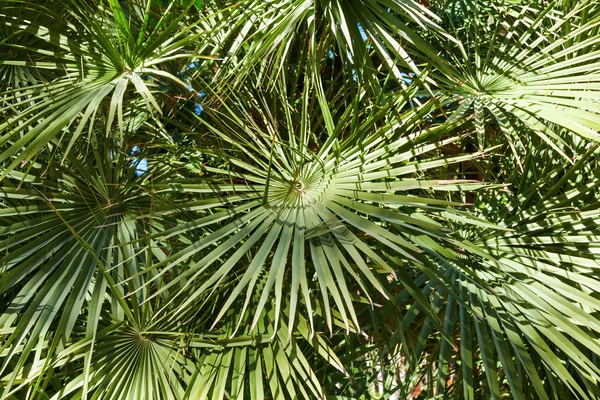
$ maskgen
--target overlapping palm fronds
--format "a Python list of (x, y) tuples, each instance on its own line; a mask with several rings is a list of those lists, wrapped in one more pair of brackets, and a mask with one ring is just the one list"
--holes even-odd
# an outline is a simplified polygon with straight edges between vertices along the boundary
[[(32, 5), (18, 1), (7, 1), (0, 17), (3, 28), (14, 31), (2, 42), (6, 52), (0, 62), (3, 67), (29, 67), (27, 76), (37, 79), (35, 84), (10, 88), (3, 95), (14, 99), (0, 108), (6, 120), (0, 125), (0, 144), (5, 147), (0, 155), (0, 161), (10, 162), (2, 177), (20, 164), (32, 158), (71, 126), (73, 131), (69, 138), (72, 146), (88, 125), (91, 132), (97, 117), (105, 123), (107, 136), (115, 121), (122, 135), (125, 128), (124, 107), (134, 99), (142, 99), (149, 112), (163, 114), (165, 98), (157, 100), (162, 82), (173, 82), (186, 91), (188, 86), (174, 72), (160, 67), (174, 60), (184, 60), (190, 57), (195, 49), (190, 44), (200, 34), (190, 34), (191, 27), (180, 23), (188, 7), (182, 10), (174, 1), (159, 11), (164, 14), (158, 15), (150, 8), (151, 2), (142, 8), (142, 3), (132, 2), (124, 9), (117, 0), (97, 4), (75, 0), (55, 1), (48, 10), (41, 8), (34, 14)], [(25, 15), (37, 14), (37, 20), (22, 19), (9, 13), (12, 9), (29, 9)], [(14, 34), (18, 38), (33, 37), (29, 45), (22, 44), (20, 40), (11, 40)], [(44, 77), (44, 71), (51, 71), (54, 76)], [(66, 18), (58, 15), (62, 9), (67, 13)], [(181, 12), (180, 16), (175, 16), (174, 12)], [(55, 23), (59, 17), (63, 22)]]
[(0, 399), (453, 399), (592, 399), (600, 397), (600, 292), (600, 225), (598, 117), (600, 7), (592, 0), (547, 2), (447, 0), (284, 1), (92, 0), (0, 1)]
[[(400, 98), (382, 110), (372, 108), (362, 112), (358, 108), (349, 108), (333, 127), (330, 137), (317, 134), (328, 123), (317, 120), (310, 110), (320, 111), (320, 106), (306, 95), (310, 87), (305, 86), (301, 101), (296, 108), (282, 95), (274, 95), (275, 102), (254, 103), (250, 96), (236, 95), (233, 108), (222, 103), (217, 111), (206, 110), (206, 129), (223, 142), (217, 156), (222, 158), (224, 166), (219, 168), (201, 165), (191, 166), (203, 177), (151, 186), (156, 193), (196, 193), (204, 211), (198, 219), (164, 232), (170, 237), (184, 232), (201, 229), (208, 233), (182, 251), (174, 254), (154, 267), (166, 273), (183, 261), (202, 253), (199, 260), (157, 291), (156, 295), (182, 285), (187, 288), (181, 309), (187, 309), (203, 294), (222, 286), (222, 282), (235, 271), (243, 274), (216, 316), (215, 324), (245, 292), (244, 312), (262, 272), (269, 273), (259, 304), (251, 311), (257, 315), (250, 327), (254, 327), (272, 291), (275, 296), (275, 314), (279, 317), (282, 301), (288, 296), (291, 303), (290, 333), (299, 298), (303, 299), (312, 326), (313, 302), (309, 293), (314, 290), (310, 276), (315, 275), (322, 297), (323, 309), (330, 332), (332, 328), (330, 304), (331, 299), (347, 328), (360, 329), (352, 302), (362, 299), (372, 303), (371, 293), (389, 297), (376, 275), (383, 273), (396, 277), (396, 273), (381, 251), (385, 250), (419, 263), (418, 256), (424, 250), (411, 238), (423, 234), (441, 242), (449, 242), (443, 220), (486, 225), (460, 209), (463, 203), (445, 199), (445, 194), (454, 191), (479, 189), (487, 185), (471, 180), (420, 179), (415, 177), (482, 157), (483, 153), (466, 154), (449, 157), (439, 155), (439, 149), (461, 137), (437, 141), (429, 140), (460, 124), (445, 124), (422, 131), (416, 130), (414, 117), (427, 110), (409, 111), (386, 121), (387, 111), (393, 107), (402, 107)], [(401, 274), (397, 278), (411, 288), (415, 284)], [(357, 283), (360, 288), (358, 298), (348, 288)], [(202, 154), (200, 150), (187, 156), (192, 160)], [(291, 282), (291, 289), (283, 293), (284, 282)], [(436, 197), (424, 192), (443, 193)], [(251, 264), (243, 267), (250, 254)]]
[(559, 128), (566, 128), (589, 140), (598, 141), (598, 93), (600, 82), (598, 73), (600, 69), (597, 4), (583, 0), (563, 10), (552, 3), (543, 8), (533, 5), (515, 9), (504, 4), (488, 4), (488, 12), (476, 17), (465, 16), (470, 22), (469, 27), (460, 32), (471, 45), (461, 52), (448, 52), (446, 57), (456, 69), (455, 74), (438, 77), (443, 87), (455, 96), (454, 100), (461, 103), (453, 116), (461, 115), (471, 108), (475, 117), (479, 146), (484, 147), (486, 125), (495, 124), (510, 144), (517, 159), (522, 162), (521, 155), (526, 147), (518, 132), (525, 130), (537, 135), (561, 154), (567, 156), (566, 142), (559, 132)]

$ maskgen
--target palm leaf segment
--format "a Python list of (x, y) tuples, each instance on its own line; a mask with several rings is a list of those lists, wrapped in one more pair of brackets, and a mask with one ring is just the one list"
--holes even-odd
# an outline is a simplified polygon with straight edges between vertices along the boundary
[[(1, 245), (4, 250), (1, 261), (3, 270), (0, 288), (3, 303), (7, 305), (0, 315), (0, 328), (5, 338), (2, 344), (3, 357), (1, 369), (3, 377), (8, 370), (20, 371), (34, 352), (36, 361), (30, 365), (34, 371), (44, 364), (43, 356), (51, 357), (67, 345), (77, 326), (86, 324), (88, 336), (94, 335), (106, 300), (111, 299), (111, 316), (118, 321), (126, 319), (134, 326), (140, 321), (139, 309), (124, 300), (124, 294), (141, 286), (140, 280), (133, 280), (124, 288), (116, 284), (139, 271), (149, 262), (149, 247), (139, 240), (151, 235), (151, 228), (143, 217), (153, 206), (153, 200), (139, 184), (144, 178), (136, 178), (130, 156), (107, 140), (108, 145), (93, 145), (91, 151), (81, 160), (74, 156), (67, 156), (63, 167), (57, 168), (38, 164), (26, 175), (12, 171), (3, 182), (0, 192), (3, 197), (3, 206), (0, 210), (3, 226), (0, 232)], [(154, 211), (155, 227), (161, 227), (159, 206)], [(5, 388), (8, 392), (18, 373), (10, 374)], [(138, 291), (134, 303), (144, 301), (144, 291)], [(160, 249), (154, 249), (154, 256), (161, 257)]]
[[(190, 340), (191, 358), (196, 361), (197, 372), (191, 380), (188, 389), (189, 398), (200, 399), (209, 399), (229, 397), (236, 399), (250, 398), (256, 400), (267, 398), (326, 398), (322, 384), (318, 376), (323, 373), (320, 369), (323, 365), (329, 365), (339, 373), (348, 375), (334, 351), (320, 334), (311, 331), (308, 321), (299, 315), (291, 336), (288, 327), (283, 320), (277, 322), (273, 304), (267, 304), (258, 320), (255, 331), (251, 336), (230, 336), (237, 328), (238, 320), (242, 305), (239, 301), (226, 312), (218, 340)], [(250, 301), (251, 307), (255, 307), (260, 300), (264, 286), (268, 279), (268, 274), (262, 274), (257, 283), (258, 290), (254, 292)], [(245, 327), (253, 322), (254, 316), (247, 313), (242, 318)], [(283, 302), (283, 314), (289, 315), (289, 302), (286, 298)], [(289, 282), (284, 288), (289, 289)]]
[[(37, 382), (42, 387), (50, 382), (58, 389), (51, 400), (69, 397), (73, 399), (91, 398), (140, 399), (200, 399), (227, 398), (275, 399), (283, 396), (324, 399), (325, 395), (317, 375), (322, 362), (347, 375), (336, 354), (318, 333), (311, 333), (308, 322), (300, 315), (292, 336), (288, 336), (288, 328), (282, 320), (275, 332), (274, 311), (270, 305), (266, 307), (252, 336), (230, 336), (235, 329), (240, 305), (228, 309), (221, 332), (203, 333), (207, 317), (183, 320), (174, 315), (175, 307), (170, 307), (168, 313), (154, 314), (161, 304), (161, 298), (157, 301), (143, 304), (133, 324), (128, 318), (108, 324), (113, 318), (103, 311), (100, 323), (91, 337), (89, 325), (86, 330), (75, 329), (70, 342), (65, 348), (53, 355), (41, 360), (31, 368), (13, 371), (20, 384), (12, 391), (29, 388)], [(259, 300), (260, 292), (256, 292), (252, 300), (254, 306)], [(257, 285), (262, 288), (267, 278), (263, 276)], [(73, 375), (73, 367), (79, 367), (82, 373)], [(250, 323), (250, 315), (244, 315), (244, 323)], [(51, 368), (55, 373), (44, 375)], [(193, 332), (184, 327), (194, 326)], [(289, 311), (287, 302), (284, 313)]]
[[(430, 143), (418, 143), (426, 135), (435, 135), (436, 130), (414, 133), (399, 139), (388, 139), (409, 127), (393, 122), (385, 123), (378, 132), (356, 144), (356, 134), (341, 142), (329, 138), (316, 153), (311, 151), (311, 141), (319, 139), (305, 129), (307, 125), (301, 123), (297, 130), (292, 121), (306, 120), (305, 116), (289, 117), (290, 130), (286, 133), (280, 127), (276, 134), (273, 126), (264, 129), (275, 133), (267, 134), (253, 128), (251, 117), (242, 107), (240, 113), (249, 117), (221, 130), (207, 123), (207, 127), (229, 146), (227, 168), (199, 167), (203, 177), (198, 184), (187, 181), (152, 187), (157, 192), (199, 193), (204, 208), (212, 211), (209, 215), (165, 232), (169, 236), (199, 228), (213, 230), (192, 245), (155, 266), (164, 274), (183, 260), (197, 255), (200, 259), (159, 290), (157, 294), (178, 286), (191, 287), (180, 309), (184, 310), (223, 282), (243, 261), (247, 254), (252, 254), (251, 260), (216, 317), (215, 324), (245, 291), (244, 313), (261, 274), (266, 271), (268, 276), (255, 312), (258, 317), (274, 290), (276, 315), (280, 314), (284, 282), (290, 281), (290, 330), (301, 292), (312, 325), (312, 275), (316, 277), (330, 331), (332, 326), (330, 297), (347, 327), (359, 325), (352, 303), (361, 298), (371, 302), (371, 288), (388, 297), (375, 271), (395, 275), (384, 255), (382, 249), (417, 263), (416, 255), (422, 251), (410, 238), (423, 233), (442, 243), (445, 239), (444, 226), (436, 219), (471, 220), (465, 214), (452, 208), (462, 203), (403, 193), (409, 191), (447, 191), (482, 187), (467, 181), (414, 179), (417, 174), (482, 156), (480, 153), (450, 157), (437, 157), (431, 153), (456, 138)], [(366, 118), (365, 130), (376, 127), (375, 118)], [(399, 276), (400, 280), (409, 287), (416, 287), (407, 276)], [(235, 120), (237, 113), (229, 109), (223, 119)], [(355, 285), (360, 295), (357, 299), (348, 289)], [(345, 127), (341, 122), (336, 131), (342, 133)]]
[[(527, 161), (523, 183), (530, 187), (513, 200), (508, 199), (505, 193), (497, 193), (494, 197), (482, 196), (477, 204), (488, 219), (504, 229), (494, 230), (465, 227), (456, 232), (462, 251), (455, 256), (446, 252), (444, 281), (446, 286), (438, 292), (442, 298), (447, 295), (446, 307), (439, 310), (445, 314), (444, 337), (456, 335), (460, 340), (460, 369), (451, 368), (453, 344), (444, 341), (440, 347), (437, 386), (438, 394), (448, 390), (463, 398), (473, 399), (482, 396), (500, 400), (500, 393), (508, 387), (515, 398), (524, 399), (532, 396), (542, 399), (569, 397), (568, 389), (579, 398), (589, 399), (599, 395), (597, 382), (600, 378), (600, 369), (596, 360), (599, 353), (600, 321), (598, 317), (598, 296), (597, 273), (600, 263), (597, 251), (600, 241), (597, 232), (600, 215), (598, 208), (598, 179), (578, 182), (578, 173), (586, 170), (597, 147), (593, 146), (567, 173), (561, 168), (546, 173), (543, 181), (535, 180), (536, 163), (532, 158)], [(459, 386), (448, 387), (454, 373), (460, 377)], [(519, 374), (527, 374), (528, 380), (518, 379)], [(506, 379), (497, 379), (501, 371)], [(581, 210), (568, 207), (578, 204)]]
[[(108, 7), (92, 7), (85, 2), (74, 0), (64, 2), (65, 11), (69, 12), (69, 17), (63, 24), (47, 27), (30, 20), (19, 20), (16, 16), (0, 13), (0, 23), (13, 32), (24, 31), (38, 40), (38, 46), (31, 48), (18, 43), (6, 41), (2, 45), (18, 52), (9, 52), (9, 56), (0, 60), (0, 66), (25, 66), (41, 71), (51, 71), (56, 77), (49, 83), (38, 73), (39, 83), (15, 88), (3, 94), (17, 100), (0, 109), (9, 118), (0, 125), (1, 138), (0, 144), (6, 146), (0, 155), (0, 161), (12, 160), (5, 174), (40, 151), (66, 127), (75, 122), (79, 125), (70, 137), (70, 148), (88, 124), (91, 132), (99, 109), (107, 108), (105, 125), (108, 134), (116, 118), (122, 136), (124, 128), (123, 107), (131, 100), (127, 93), (128, 85), (133, 84), (138, 99), (143, 100), (150, 112), (162, 113), (162, 109), (155, 97), (157, 82), (173, 81), (187, 90), (187, 86), (171, 72), (158, 68), (161, 64), (190, 55), (185, 48), (195, 36), (189, 34), (190, 26), (183, 27), (180, 23), (184, 13), (177, 18), (167, 18), (168, 14), (158, 19), (142, 8), (141, 17), (135, 12), (136, 4), (129, 5), (134, 9), (127, 10), (131, 16), (128, 20), (118, 1), (108, 1)], [(23, 59), (17, 59), (13, 54), (22, 55)], [(25, 7), (20, 2), (13, 7)], [(109, 104), (103, 104), (110, 95)], [(48, 19), (57, 18), (51, 14)]]
[[(40, 78), (33, 73), (30, 68), (22, 65), (10, 65), (0, 62), (0, 92), (4, 94), (3, 100), (12, 102), (13, 99), (6, 93), (9, 89), (22, 87), (31, 84), (39, 83)], [(36, 44), (32, 46), (40, 45), (39, 39), (28, 37), (25, 32), (15, 32), (11, 27), (4, 24), (0, 24), (0, 61), (18, 58), (25, 59), (27, 58), (25, 46), (17, 46), (24, 41), (32, 41)], [(35, 18), (35, 13), (24, 8), (14, 9), (10, 9), (8, 2), (2, 6), (19, 20)], [(45, 79), (49, 78), (48, 74), (43, 70), (37, 70), (36, 73), (42, 75)], [(38, 10), (44, 6), (36, 4)]]
[[(103, 398), (126, 399), (134, 398), (147, 400), (156, 399), (177, 399), (183, 397), (188, 382), (195, 370), (195, 366), (184, 354), (182, 343), (183, 334), (165, 329), (153, 331), (148, 331), (119, 322), (110, 326), (100, 327), (93, 340), (81, 339), (59, 353), (52, 359), (48, 361), (46, 368), (54, 368), (59, 379), (64, 368), (83, 363), (84, 372), (69, 379), (53, 396), (52, 400), (67, 398), (77, 399), (90, 398), (98, 399)], [(29, 371), (27, 382), (32, 381), (36, 378), (35, 372)]]
[[(381, 85), (374, 77), (381, 66), (391, 72), (391, 76), (402, 86), (406, 87), (404, 72), (411, 71), (419, 76), (420, 68), (411, 53), (416, 52), (435, 59), (437, 54), (423, 37), (417, 33), (418, 29), (430, 31), (448, 40), (455, 40), (437, 24), (440, 18), (415, 0), (369, 0), (354, 2), (339, 0), (301, 0), (297, 1), (276, 1), (266, 2), (246, 1), (237, 4), (227, 21), (226, 32), (222, 37), (227, 56), (224, 61), (230, 63), (234, 68), (224, 68), (222, 80), (242, 82), (240, 78), (253, 71), (253, 66), (267, 67), (265, 75), (283, 71), (300, 61), (319, 76), (321, 57), (340, 57), (347, 80), (354, 77), (375, 92), (381, 91)], [(376, 53), (380, 62), (374, 63), (371, 56), (372, 51)], [(237, 21), (232, 29), (231, 20)]]
[[(460, 116), (470, 108), (474, 110), (476, 127), (480, 146), (484, 146), (486, 126), (492, 121), (506, 137), (517, 159), (522, 164), (521, 155), (527, 144), (516, 133), (523, 124), (563, 155), (566, 142), (557, 131), (556, 126), (568, 129), (586, 139), (600, 141), (598, 118), (600, 111), (597, 101), (598, 96), (600, 63), (598, 49), (599, 38), (597, 34), (599, 18), (593, 8), (598, 7), (591, 1), (582, 1), (565, 11), (559, 11), (553, 4), (541, 9), (522, 7), (517, 11), (505, 5), (490, 6), (490, 13), (483, 17), (473, 17), (472, 31), (468, 36), (473, 46), (459, 52), (447, 54), (458, 69), (453, 76), (437, 77), (444, 88), (450, 91), (462, 103), (453, 116)], [(486, 114), (493, 117), (486, 124)]]

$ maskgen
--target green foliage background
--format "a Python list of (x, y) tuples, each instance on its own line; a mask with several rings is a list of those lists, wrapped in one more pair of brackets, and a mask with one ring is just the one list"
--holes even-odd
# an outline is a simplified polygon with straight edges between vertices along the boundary
[(203, 0), (0, 0), (0, 399), (561, 399), (600, 399), (600, 134), (600, 7), (596, 1), (440, 0)]

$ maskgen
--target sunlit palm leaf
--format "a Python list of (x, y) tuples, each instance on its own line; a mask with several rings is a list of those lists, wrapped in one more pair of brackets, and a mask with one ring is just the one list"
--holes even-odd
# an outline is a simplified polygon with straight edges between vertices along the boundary
[[(328, 139), (313, 153), (310, 142), (319, 139), (307, 130), (311, 117), (300, 110), (290, 111), (287, 132), (270, 125), (265, 128), (272, 135), (258, 129), (245, 108), (222, 110), (216, 117), (233, 124), (206, 127), (232, 150), (224, 155), (228, 168), (200, 167), (203, 177), (196, 183), (190, 180), (152, 187), (155, 193), (198, 193), (200, 204), (211, 213), (194, 221), (165, 232), (170, 236), (201, 228), (211, 232), (187, 248), (154, 266), (162, 270), (159, 276), (168, 272), (180, 262), (198, 256), (199, 260), (157, 291), (157, 294), (180, 285), (190, 287), (180, 308), (184, 310), (206, 292), (220, 286), (225, 278), (235, 271), (242, 275), (215, 319), (215, 324), (245, 291), (245, 301), (241, 316), (245, 313), (258, 278), (266, 271), (268, 278), (255, 312), (259, 316), (272, 291), (276, 303), (275, 314), (280, 315), (283, 282), (290, 280), (291, 330), (299, 298), (305, 302), (312, 326), (311, 274), (315, 273), (330, 331), (332, 327), (330, 304), (331, 298), (347, 327), (359, 325), (352, 304), (354, 300), (348, 288), (355, 283), (360, 286), (360, 296), (370, 297), (373, 288), (384, 297), (388, 296), (377, 276), (381, 272), (395, 276), (395, 271), (378, 247), (419, 263), (415, 256), (423, 251), (409, 237), (423, 234), (442, 242), (447, 240), (441, 219), (480, 222), (453, 208), (462, 203), (409, 194), (412, 190), (418, 193), (442, 191), (442, 198), (449, 191), (483, 187), (470, 181), (414, 179), (416, 175), (480, 157), (480, 153), (439, 158), (431, 153), (457, 138), (430, 143), (421, 138), (441, 133), (454, 125), (409, 134), (394, 140), (389, 139), (413, 127), (391, 121), (376, 128), (377, 119), (364, 116), (365, 123), (359, 130), (378, 129), (360, 143), (355, 142), (359, 132), (345, 132), (349, 138), (339, 142)], [(408, 286), (415, 285), (402, 274), (398, 279)], [(334, 132), (344, 132), (346, 125), (340, 121)], [(275, 115), (278, 110), (264, 110), (264, 115)], [(239, 268), (246, 258), (250, 260), (246, 269)], [(299, 136), (292, 136), (295, 129), (300, 129)], [(197, 278), (209, 274), (207, 280)]]
[[(48, 27), (36, 21), (22, 20), (10, 14), (0, 14), (0, 22), (4, 28), (16, 32), (23, 31), (37, 39), (37, 47), (26, 46), (19, 43), (4, 42), (3, 47), (16, 56), (0, 59), (0, 65), (6, 66), (29, 67), (33, 74), (35, 70), (52, 71), (57, 77), (49, 82), (42, 82), (24, 87), (16, 87), (3, 94), (13, 99), (0, 110), (8, 118), (0, 126), (3, 135), (0, 141), (5, 147), (0, 156), (0, 162), (11, 161), (3, 176), (22, 162), (30, 159), (72, 123), (78, 125), (70, 138), (70, 148), (87, 125), (93, 126), (97, 116), (106, 118), (107, 135), (116, 117), (121, 134), (124, 130), (123, 107), (129, 101), (128, 88), (133, 87), (137, 96), (144, 100), (150, 112), (163, 113), (156, 98), (157, 84), (163, 81), (173, 81), (186, 90), (186, 84), (170, 72), (158, 68), (163, 63), (191, 56), (186, 47), (196, 36), (188, 34), (190, 27), (179, 24), (185, 13), (177, 18), (155, 17), (146, 10), (141, 19), (134, 18), (126, 19), (118, 2), (109, 2), (109, 7), (94, 7), (78, 0), (57, 2), (63, 6), (69, 17), (63, 24)], [(50, 21), (56, 16), (50, 13), (44, 17)], [(11, 1), (17, 8), (18, 1)], [(170, 2), (169, 9), (176, 3)]]
[[(420, 68), (409, 52), (415, 51), (427, 57), (437, 58), (436, 51), (416, 31), (421, 29), (433, 32), (448, 40), (455, 40), (438, 25), (439, 19), (436, 15), (416, 1), (374, 0), (351, 2), (336, 0), (301, 0), (264, 2), (246, 1), (238, 3), (227, 20), (227, 41), (232, 44), (223, 50), (227, 52), (224, 61), (233, 65), (223, 70), (225, 80), (235, 79), (237, 83), (257, 65), (265, 67), (266, 79), (273, 73), (286, 69), (301, 62), (318, 77), (321, 73), (321, 58), (338, 59), (347, 78), (364, 83), (377, 94), (381, 89), (376, 77), (377, 70), (382, 67), (388, 70), (397, 83), (406, 87), (405, 79), (409, 70), (420, 75)], [(377, 55), (377, 60), (369, 54), (374, 51)], [(271, 75), (270, 85), (274, 82)]]
[[(473, 107), (477, 120), (480, 147), (484, 147), (485, 113), (490, 121), (498, 125), (509, 141), (519, 144), (519, 150), (513, 149), (518, 159), (525, 147), (516, 133), (521, 129), (517, 123), (522, 123), (559, 152), (565, 155), (564, 140), (554, 126), (563, 127), (587, 139), (600, 141), (598, 118), (599, 111), (598, 100), (600, 61), (598, 52), (600, 40), (597, 34), (598, 15), (593, 1), (580, 1), (571, 9), (561, 12), (552, 3), (541, 9), (501, 5), (485, 19), (474, 16), (472, 33), (467, 36), (474, 45), (465, 52), (448, 54), (457, 70), (456, 74), (438, 78), (450, 92), (456, 95), (456, 99), (463, 102), (455, 116), (463, 114), (469, 107)], [(575, 46), (568, 45), (575, 42), (579, 43)]]

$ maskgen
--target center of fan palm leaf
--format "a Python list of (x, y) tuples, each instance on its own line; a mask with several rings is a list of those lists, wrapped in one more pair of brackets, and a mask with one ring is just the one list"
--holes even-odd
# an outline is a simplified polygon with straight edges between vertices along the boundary
[(321, 180), (316, 180), (310, 178), (304, 177), (293, 177), (288, 180), (276, 180), (272, 181), (269, 190), (269, 201), (272, 206), (285, 208), (308, 207), (319, 201), (323, 194), (324, 189)]
[(285, 196), (286, 199), (284, 203), (288, 207), (290, 206), (295, 207), (299, 206), (304, 207), (310, 205), (311, 202), (309, 200), (311, 197), (310, 188), (302, 179), (297, 178), (287, 183), (288, 185), (287, 193)]
[(145, 332), (138, 332), (138, 337), (143, 341), (152, 341), (154, 338), (152, 334), (149, 334)]
[(304, 183), (301, 180), (297, 180), (293, 182), (293, 187), (296, 192), (303, 195), (305, 187)]
[(125, 206), (121, 201), (117, 201), (109, 199), (108, 199), (106, 203), (103, 207), (103, 213), (104, 213), (109, 216), (113, 216), (121, 214), (126, 211), (126, 207)]

